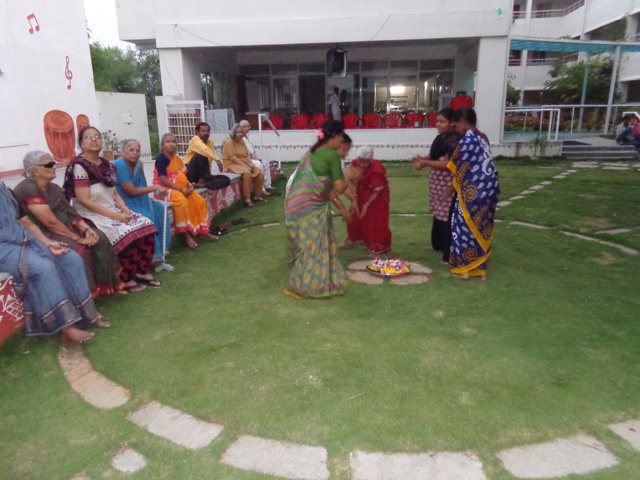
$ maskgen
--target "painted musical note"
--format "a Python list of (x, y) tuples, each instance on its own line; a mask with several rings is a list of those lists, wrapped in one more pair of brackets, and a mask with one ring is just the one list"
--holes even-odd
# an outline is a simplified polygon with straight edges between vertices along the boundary
[(69, 68), (69, 64), (70, 60), (69, 56), (66, 56), (65, 78), (66, 77), (69, 83), (67, 87), (69, 89), (71, 89), (71, 80), (73, 77), (73, 75), (70, 69)]
[(31, 22), (33, 18), (35, 22), (35, 31), (39, 31), (40, 29), (39, 23), (34, 13), (31, 14), (26, 17), (28, 21), (30, 26), (29, 31), (30, 35), (34, 33), (34, 28)]

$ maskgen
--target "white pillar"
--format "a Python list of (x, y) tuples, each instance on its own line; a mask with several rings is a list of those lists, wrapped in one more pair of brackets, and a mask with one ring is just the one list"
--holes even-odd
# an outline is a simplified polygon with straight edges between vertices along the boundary
[(200, 72), (198, 66), (187, 53), (184, 49), (159, 49), (159, 57), (161, 70), (162, 90), (164, 96), (171, 96), (180, 98), (184, 100), (201, 100)]
[(478, 117), (478, 128), (487, 135), (492, 143), (501, 142), (504, 122), (504, 109), (506, 93), (506, 78), (509, 48), (509, 37), (484, 37), (479, 40), (478, 67), (475, 106)]

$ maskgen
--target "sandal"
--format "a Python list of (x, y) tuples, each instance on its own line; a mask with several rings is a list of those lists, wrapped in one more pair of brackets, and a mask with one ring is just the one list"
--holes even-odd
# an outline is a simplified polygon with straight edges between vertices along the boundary
[(145, 290), (145, 285), (141, 285), (138, 283), (133, 284), (135, 285), (128, 286), (123, 288), (126, 292), (133, 293), (140, 292)]
[(253, 201), (256, 202), (266, 202), (266, 200), (264, 198), (260, 197), (254, 197)]
[(160, 281), (154, 278), (148, 279), (142, 277), (136, 276), (136, 281), (142, 284), (157, 288), (161, 286), (162, 285)]
[(253, 203), (249, 200), (250, 201), (246, 201), (246, 206), (250, 208), (253, 208), (254, 207)]

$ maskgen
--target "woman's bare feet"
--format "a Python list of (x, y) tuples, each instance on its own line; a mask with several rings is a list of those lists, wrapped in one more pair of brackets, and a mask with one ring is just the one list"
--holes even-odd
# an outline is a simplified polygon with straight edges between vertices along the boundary
[(95, 323), (96, 328), (97, 327), (104, 328), (108, 328), (112, 325), (110, 323), (103, 320), (103, 318), (102, 314), (98, 313), (97, 315), (97, 319)]
[(262, 194), (264, 196), (270, 196), (271, 194), (265, 189), (263, 189)]
[(305, 299), (308, 298), (304, 296), (296, 293), (292, 291), (285, 287), (283, 291), (284, 294), (292, 297), (298, 299)]
[(186, 243), (189, 248), (195, 248), (198, 246), (197, 244), (191, 235), (192, 234), (186, 233), (185, 234), (185, 239)]
[(81, 330), (78, 327), (70, 326), (65, 328), (61, 331), (61, 335), (65, 338), (73, 342), (82, 343), (88, 340), (94, 336), (94, 333)]
[(204, 236), (210, 239), (217, 240), (220, 238), (216, 235), (212, 234), (208, 232)]

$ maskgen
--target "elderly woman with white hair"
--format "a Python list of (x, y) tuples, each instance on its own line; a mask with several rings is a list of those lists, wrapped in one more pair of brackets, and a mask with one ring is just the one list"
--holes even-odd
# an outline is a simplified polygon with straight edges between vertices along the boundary
[[(251, 129), (251, 126), (248, 120), (244, 119), (239, 122), (243, 132), (243, 141), (247, 148), (248, 152), (253, 164), (257, 167), (261, 169), (264, 175), (264, 184), (263, 195), (271, 195), (271, 191), (275, 190), (272, 186), (270, 164), (268, 160), (259, 158), (256, 152), (255, 146), (249, 137), (249, 133)], [(280, 193), (274, 193), (279, 197)]]
[(247, 147), (243, 140), (244, 133), (240, 124), (234, 124), (229, 133), (230, 138), (225, 141), (223, 147), (223, 156), (222, 158), (225, 172), (230, 172), (242, 175), (242, 192), (245, 202), (248, 207), (253, 207), (251, 196), (253, 192), (253, 200), (261, 202), (264, 201), (263, 197), (264, 175), (261, 169), (254, 165), (248, 152)]
[(119, 292), (124, 286), (119, 274), (121, 270), (119, 259), (106, 235), (96, 228), (94, 224), (80, 215), (68, 202), (61, 187), (51, 181), (56, 177), (55, 163), (48, 153), (41, 151), (31, 151), (26, 154), (23, 161), (23, 175), (27, 178), (15, 187), (14, 194), (27, 213), (31, 221), (37, 225), (45, 236), (54, 241), (63, 242), (82, 257), (92, 298), (104, 295), (108, 295)]
[(351, 164), (349, 171), (349, 178), (353, 192), (355, 192), (356, 200), (352, 205), (352, 221), (347, 225), (348, 231), (347, 244), (352, 245), (360, 243), (366, 244), (370, 255), (377, 255), (391, 251), (391, 232), (389, 226), (389, 206), (390, 198), (389, 187), (385, 168), (379, 160), (373, 159), (374, 153), (372, 147), (363, 145), (358, 152), (358, 157)]

